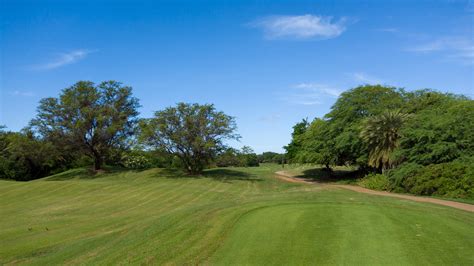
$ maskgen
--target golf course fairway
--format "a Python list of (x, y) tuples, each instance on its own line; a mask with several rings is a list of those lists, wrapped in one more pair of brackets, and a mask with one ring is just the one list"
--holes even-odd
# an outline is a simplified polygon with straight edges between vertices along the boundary
[(0, 264), (53, 265), (57, 264), (90, 265), (141, 264), (149, 265), (160, 264), (180, 265), (185, 264), (230, 265), (348, 265), (474, 265), (474, 213), (443, 206), (400, 199), (364, 194), (342, 189), (323, 187), (316, 185), (290, 183), (274, 178), (274, 172), (280, 169), (275, 164), (252, 168), (208, 169), (202, 177), (190, 177), (169, 170), (153, 169), (142, 171), (119, 171), (90, 175), (86, 169), (77, 169), (31, 182), (0, 181)]

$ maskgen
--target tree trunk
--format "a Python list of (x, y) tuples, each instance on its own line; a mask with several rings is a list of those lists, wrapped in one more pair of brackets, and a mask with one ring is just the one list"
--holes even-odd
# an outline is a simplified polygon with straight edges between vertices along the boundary
[(94, 170), (100, 170), (102, 169), (103, 159), (102, 161), (102, 156), (99, 154), (95, 152), (94, 155)]
[(329, 164), (326, 163), (325, 166), (327, 171), (330, 172), (331, 172), (331, 168)]
[(203, 168), (197, 165), (192, 165), (189, 169), (189, 171), (188, 171), (190, 175), (198, 175), (202, 174), (203, 170)]

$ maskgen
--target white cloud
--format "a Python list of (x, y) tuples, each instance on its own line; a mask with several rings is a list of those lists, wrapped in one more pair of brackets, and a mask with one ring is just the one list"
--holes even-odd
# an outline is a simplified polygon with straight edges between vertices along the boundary
[(436, 53), (443, 54), (446, 58), (461, 61), (465, 63), (474, 64), (474, 40), (470, 37), (462, 37), (444, 37), (432, 40), (432, 41), (421, 44), (408, 49), (407, 50), (411, 52), (419, 53), (424, 54)]
[(295, 102), (297, 104), (306, 105), (310, 106), (311, 105), (318, 105), (322, 104), (322, 102), (318, 100), (301, 100), (303, 101)]
[(380, 28), (378, 29), (375, 30), (381, 32), (394, 33), (399, 32), (399, 29), (397, 28)]
[(337, 97), (340, 95), (341, 91), (337, 89), (327, 85), (314, 83), (301, 83), (294, 86), (293, 87), (297, 89), (301, 89), (309, 91), (314, 93), (315, 92), (326, 94), (333, 97)]
[(321, 39), (328, 39), (337, 37), (345, 31), (346, 27), (346, 19), (342, 18), (336, 21), (333, 21), (332, 17), (318, 16), (306, 14), (308, 15), (294, 16), (269, 16), (250, 24), (253, 26), (258, 27), (263, 29), (266, 38), (273, 39), (281, 39), (285, 38), (300, 39), (308, 39), (312, 38)]
[(10, 95), (15, 96), (28, 97), (32, 97), (36, 95), (34, 93), (29, 91), (24, 91), (16, 90), (12, 92), (11, 91)]
[(40, 70), (49, 70), (61, 67), (67, 65), (75, 63), (83, 59), (88, 55), (96, 51), (93, 50), (81, 49), (78, 50), (74, 50), (67, 53), (62, 53), (60, 54), (55, 58), (49, 62), (42, 64), (34, 66), (33, 69)]
[(350, 73), (348, 74), (355, 82), (365, 84), (380, 84), (384, 82), (381, 79), (374, 77), (362, 72), (357, 72), (355, 73)]
[(342, 91), (333, 87), (327, 85), (315, 83), (301, 83), (291, 86), (292, 90), (291, 93), (285, 96), (285, 100), (292, 104), (303, 105), (318, 105), (328, 101), (327, 97), (336, 98), (339, 96)]
[(272, 124), (280, 120), (282, 116), (279, 114), (268, 114), (270, 115), (262, 116), (259, 119), (260, 122), (268, 123)]
[(316, 93), (300, 92), (298, 93), (293, 93), (289, 95), (284, 95), (284, 100), (292, 104), (309, 106), (310, 105), (317, 105), (322, 104), (321, 98), (324, 97), (321, 95)]

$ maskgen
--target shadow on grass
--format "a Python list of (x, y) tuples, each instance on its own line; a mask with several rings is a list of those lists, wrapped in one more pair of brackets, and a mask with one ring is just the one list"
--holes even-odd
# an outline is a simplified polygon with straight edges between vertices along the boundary
[(50, 176), (42, 179), (48, 181), (56, 181), (79, 180), (90, 180), (108, 177), (114, 174), (125, 172), (139, 173), (145, 171), (151, 170), (146, 176), (154, 178), (167, 178), (180, 179), (191, 178), (195, 179), (204, 178), (210, 178), (215, 180), (224, 182), (241, 181), (262, 181), (255, 176), (245, 172), (237, 170), (219, 168), (206, 170), (200, 175), (190, 175), (181, 169), (167, 168), (162, 168), (135, 170), (128, 169), (121, 167), (112, 167), (108, 166), (103, 168), (105, 170), (96, 171), (91, 168), (79, 168), (73, 169)]
[(153, 176), (160, 177), (180, 179), (187, 179), (187, 178), (191, 179), (210, 178), (215, 180), (224, 182), (241, 181), (260, 181), (262, 180), (250, 174), (241, 171), (230, 169), (216, 168), (218, 169), (210, 169), (206, 170), (200, 175), (191, 175), (180, 169), (162, 169)]
[(257, 181), (258, 182), (263, 180), (245, 172), (229, 169), (217, 168), (219, 169), (211, 169), (206, 171), (201, 175), (204, 177), (211, 178), (215, 180), (226, 182), (237, 181), (249, 181), (253, 182)]
[(98, 177), (98, 176), (102, 176), (104, 175), (96, 174), (92, 169), (86, 168), (80, 168), (76, 169), (73, 169), (50, 176), (43, 179), (43, 180), (50, 181), (65, 181), (75, 179), (94, 179)]
[(336, 182), (345, 183), (355, 183), (357, 179), (362, 177), (364, 175), (360, 171), (354, 170), (335, 170), (329, 171), (324, 168), (313, 168), (315, 169), (310, 169), (303, 171), (303, 173), (297, 177), (319, 182), (326, 183)]
[(89, 180), (107, 177), (113, 174), (124, 172), (140, 172), (144, 170), (134, 170), (128, 169), (118, 166), (104, 166), (102, 170), (97, 171), (90, 167), (87, 167), (72, 169), (44, 178), (44, 180), (49, 181), (64, 181), (76, 179), (77, 180)]

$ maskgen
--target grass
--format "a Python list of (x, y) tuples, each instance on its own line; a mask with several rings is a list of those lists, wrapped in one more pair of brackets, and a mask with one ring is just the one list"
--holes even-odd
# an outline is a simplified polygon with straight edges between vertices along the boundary
[(272, 173), (282, 168), (266, 165), (258, 168), (236, 168), (208, 170), (202, 177), (188, 177), (176, 171), (157, 169), (142, 171), (117, 171), (92, 175), (83, 169), (77, 169), (32, 182), (0, 181), (0, 264), (30, 264), (34, 265), (75, 264), (213, 264), (219, 265), (240, 264), (372, 264), (403, 264), (474, 265), (474, 259), (474, 214), (446, 207), (357, 193), (340, 189), (329, 189), (311, 185), (287, 183), (274, 178)]

